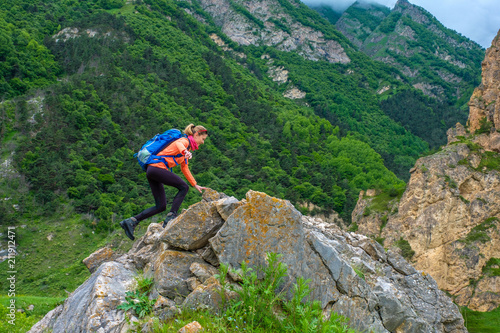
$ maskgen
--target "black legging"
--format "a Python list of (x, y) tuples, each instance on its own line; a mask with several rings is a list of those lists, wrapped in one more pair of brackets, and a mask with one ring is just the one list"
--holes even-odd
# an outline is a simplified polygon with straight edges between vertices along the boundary
[(138, 214), (135, 218), (140, 221), (162, 212), (166, 210), (166, 196), (163, 184), (177, 188), (179, 190), (174, 198), (170, 212), (177, 213), (189, 189), (188, 184), (175, 174), (165, 169), (149, 166), (146, 172), (147, 178), (151, 188), (155, 201), (155, 206), (147, 209)]

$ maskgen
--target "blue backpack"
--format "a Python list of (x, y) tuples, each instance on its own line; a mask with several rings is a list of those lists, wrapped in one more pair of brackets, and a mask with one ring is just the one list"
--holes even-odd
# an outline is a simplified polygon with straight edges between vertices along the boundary
[(184, 155), (180, 154), (171, 156), (166, 156), (164, 155), (160, 156), (156, 155), (169, 145), (175, 141), (183, 137), (187, 138), (186, 134), (181, 133), (181, 131), (177, 129), (170, 129), (161, 134), (156, 135), (144, 144), (141, 148), (138, 153), (134, 154), (134, 157), (137, 157), (139, 164), (144, 171), (146, 171), (146, 166), (149, 164), (156, 163), (160, 162), (165, 164), (167, 168), (172, 169), (169, 168), (165, 158), (172, 157), (177, 166), (178, 164), (175, 158), (181, 157)]

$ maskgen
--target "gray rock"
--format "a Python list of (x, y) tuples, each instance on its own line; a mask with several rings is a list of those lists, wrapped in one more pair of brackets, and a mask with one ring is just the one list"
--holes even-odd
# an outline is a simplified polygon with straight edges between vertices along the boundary
[[(31, 332), (50, 330), (57, 332), (125, 332), (133, 327), (128, 323), (138, 319), (125, 320), (125, 314), (115, 308), (124, 298), (126, 290), (134, 283), (134, 267), (144, 267), (144, 275), (154, 279), (154, 287), (149, 297), (157, 300), (153, 313), (162, 320), (170, 319), (179, 313), (179, 306), (197, 309), (208, 309), (214, 313), (220, 311), (224, 299), (236, 297), (237, 293), (222, 293), (220, 284), (214, 276), (217, 270), (203, 259), (215, 255), (214, 262), (226, 264), (237, 271), (227, 280), (234, 288), (239, 289), (237, 273), (243, 261), (263, 275), (257, 268), (266, 265), (267, 252), (282, 254), (281, 262), (287, 265), (288, 276), (283, 287), (289, 297), (291, 288), (299, 276), (310, 280), (311, 299), (319, 300), (326, 314), (333, 311), (348, 317), (352, 326), (359, 331), (439, 333), (443, 332), (466, 333), (464, 322), (456, 305), (438, 288), (437, 284), (429, 275), (417, 271), (399, 255), (390, 251), (386, 254), (376, 242), (362, 235), (344, 232), (337, 228), (330, 228), (317, 218), (305, 218), (287, 201), (273, 198), (261, 192), (248, 191), (246, 200), (228, 216), (226, 223), (210, 241), (210, 245), (194, 252), (174, 250), (158, 236), (164, 233), (158, 226), (150, 226), (145, 236), (136, 241), (129, 253), (104, 264), (59, 307), (50, 312), (34, 326)], [(180, 226), (186, 218), (212, 211), (221, 200), (220, 195), (215, 192), (209, 196), (218, 199), (192, 206), (178, 218)]]
[(220, 264), (218, 259), (215, 253), (210, 245), (209, 245), (204, 248), (200, 249), (196, 251), (204, 260), (210, 264), (215, 267), (218, 267)]
[(396, 329), (402, 325), (406, 318), (403, 306), (399, 300), (391, 294), (387, 293), (381, 293), (377, 294), (380, 307), (380, 311), (379, 311), (384, 327), (391, 332), (396, 331)]
[(237, 199), (233, 197), (229, 197), (227, 198), (221, 199), (215, 203), (217, 210), (224, 221), (233, 213), (235, 209), (242, 205), (243, 203), (237, 200)]
[(188, 289), (191, 291), (195, 290), (198, 286), (202, 284), (196, 277), (191, 277), (186, 280), (187, 286), (188, 284)]
[(182, 308), (188, 308), (193, 310), (208, 309), (212, 313), (218, 313), (223, 307), (228, 305), (230, 301), (237, 298), (238, 294), (232, 291), (225, 290), (227, 291), (222, 292), (222, 287), (216, 278), (211, 277), (205, 281), (205, 283), (199, 286), (190, 294), (186, 298), (182, 305)]
[(193, 205), (186, 211), (169, 223), (162, 233), (161, 239), (174, 247), (186, 250), (195, 250), (207, 246), (209, 238), (213, 237), (223, 224), (224, 220), (220, 216), (214, 203), (202, 202)]
[(207, 264), (195, 262), (190, 266), (190, 271), (198, 278), (201, 283), (205, 283), (206, 280), (218, 273), (217, 269)]
[(76, 333), (97, 332), (120, 332), (125, 322), (125, 313), (121, 310), (115, 308), (124, 301), (125, 292), (131, 288), (135, 282), (134, 278), (135, 274), (131, 268), (116, 262), (108, 262), (103, 264), (78, 288), (66, 299), (64, 303), (50, 312), (39, 322), (32, 327), (29, 333), (45, 332), (50, 329), (55, 333), (59, 333), (72, 332)]
[(117, 257), (117, 256), (113, 251), (113, 250), (107, 247), (105, 247), (96, 251), (83, 260), (83, 262), (87, 267), (91, 273), (95, 272), (95, 271), (99, 266), (105, 262), (110, 261)]
[(389, 250), (387, 252), (387, 262), (398, 272), (402, 274), (407, 275), (416, 274), (417, 272), (402, 256), (393, 251)]
[(312, 297), (321, 301), (323, 306), (337, 300), (339, 294), (334, 282), (327, 269), (319, 257), (313, 251), (306, 241), (306, 236), (301, 223), (301, 214), (287, 201), (273, 198), (261, 192), (249, 191), (246, 196), (247, 203), (236, 209), (216, 235), (210, 241), (213, 249), (221, 263), (229, 264), (236, 269), (240, 268), (243, 260), (251, 267), (260, 267), (265, 265), (267, 252), (282, 254), (282, 262), (288, 266), (289, 282), (286, 287), (290, 289), (296, 278), (301, 277), (311, 280)]
[(190, 266), (196, 262), (202, 264), (203, 260), (196, 254), (190, 252), (169, 250), (165, 250), (157, 255), (153, 262), (147, 268), (144, 273), (153, 275), (155, 283), (155, 288), (159, 294), (165, 297), (173, 299), (177, 296), (187, 296), (190, 292), (186, 280), (193, 276), (190, 270)]
[(181, 310), (175, 305), (168, 307), (160, 309), (162, 310), (155, 311), (155, 315), (157, 316), (159, 320), (163, 321), (167, 321), (173, 318), (181, 313)]
[(218, 192), (212, 189), (207, 189), (203, 191), (202, 196), (202, 202), (211, 202), (218, 201), (218, 200), (227, 198), (229, 197), (225, 194), (221, 192)]

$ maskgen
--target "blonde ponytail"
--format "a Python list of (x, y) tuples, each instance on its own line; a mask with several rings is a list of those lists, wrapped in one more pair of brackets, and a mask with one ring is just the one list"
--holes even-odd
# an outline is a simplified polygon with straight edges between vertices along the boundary
[(193, 135), (197, 132), (207, 132), (207, 130), (204, 126), (200, 125), (196, 126), (194, 124), (190, 124), (185, 128), (184, 133), (187, 135)]
[(193, 135), (195, 132), (195, 126), (194, 124), (190, 124), (185, 128), (184, 133), (187, 135)]

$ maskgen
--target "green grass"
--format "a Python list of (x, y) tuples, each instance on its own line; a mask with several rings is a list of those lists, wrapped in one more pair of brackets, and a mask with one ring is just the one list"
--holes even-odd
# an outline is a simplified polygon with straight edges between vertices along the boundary
[(406, 185), (403, 186), (390, 188), (382, 191), (373, 198), (369, 207), (367, 207), (370, 211), (379, 212), (381, 213), (386, 212), (390, 209), (389, 204), (395, 200), (399, 201), (401, 198), (406, 188)]
[(356, 222), (352, 222), (348, 230), (347, 231), (351, 232), (355, 232), (357, 231), (359, 227), (357, 223)]
[[(66, 297), (67, 293), (73, 291), (89, 277), (91, 273), (81, 261), (98, 249), (108, 244), (116, 251), (125, 252), (131, 248), (132, 242), (122, 234), (122, 230), (98, 233), (92, 230), (92, 225), (80, 216), (75, 216), (64, 219), (54, 219), (24, 220), (18, 221), (15, 231), (15, 240), (18, 245), (18, 251), (13, 268), (16, 272), (16, 293), (26, 295), (41, 296)], [(9, 261), (0, 262), (0, 294), (7, 294), (9, 287), (7, 282)], [(1, 225), (0, 231), (7, 237), (7, 225)], [(7, 248), (7, 238), (1, 240), (3, 248)], [(144, 233), (146, 228), (142, 228), (138, 234)]]
[[(64, 301), (64, 298), (43, 297), (29, 296), (17, 296), (13, 298), (6, 296), (0, 296), (0, 319), (0, 332), (18, 333), (25, 333), (37, 322), (43, 318), (48, 312)], [(16, 319), (10, 323), (8, 322), (13, 318), (6, 315), (11, 314), (9, 307), (12, 298), (15, 300), (15, 309), (24, 309), (23, 313), (16, 312), (14, 317)], [(32, 311), (28, 310), (29, 305), (33, 305), (34, 307)]]
[(110, 13), (111, 14), (121, 14), (123, 15), (130, 14), (134, 13), (135, 9), (135, 5), (133, 4), (126, 4), (120, 8), (110, 9), (106, 11)]
[(470, 333), (500, 333), (500, 307), (492, 311), (488, 312), (479, 312), (473, 311), (465, 307), (460, 309), (465, 321), (465, 325), (469, 332)]
[(483, 153), (481, 161), (477, 169), (481, 171), (485, 167), (487, 171), (494, 170), (500, 171), (500, 154), (493, 152), (491, 152), (487, 151)]

